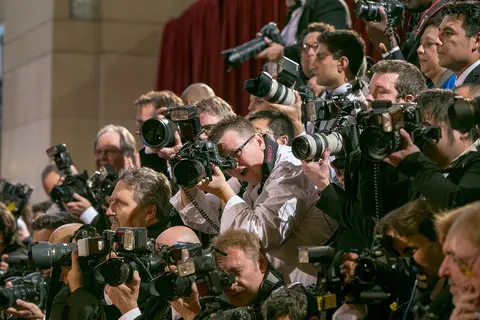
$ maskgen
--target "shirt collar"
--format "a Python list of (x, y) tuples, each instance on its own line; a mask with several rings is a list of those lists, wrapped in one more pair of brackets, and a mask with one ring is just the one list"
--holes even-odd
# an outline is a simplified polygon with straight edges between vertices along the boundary
[(463, 84), (466, 79), (473, 69), (474, 70), (479, 64), (480, 66), (480, 59), (478, 59), (478, 60), (468, 67), (457, 79), (455, 83), (455, 86), (459, 86)]
[(477, 139), (474, 143), (463, 152), (459, 155), (450, 163), (449, 168), (453, 166), (459, 159), (468, 153), (472, 152), (476, 152), (480, 150), (480, 139)]

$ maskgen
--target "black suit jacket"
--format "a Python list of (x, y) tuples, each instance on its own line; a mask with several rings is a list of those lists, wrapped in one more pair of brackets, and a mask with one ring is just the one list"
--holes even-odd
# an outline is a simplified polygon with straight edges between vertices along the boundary
[(480, 84), (480, 65), (479, 65), (471, 71), (467, 77), (464, 82), (464, 84)]
[[(351, 20), (349, 14), (348, 8), (343, 0), (307, 0), (301, 16), (299, 20), (298, 28), (296, 33), (297, 43), (300, 43), (301, 39), (300, 38), (303, 31), (311, 22), (320, 22), (327, 23), (334, 26), (337, 29), (351, 29)], [(300, 52), (297, 44), (284, 48), (284, 55), (300, 64)], [(290, 19), (292, 14), (296, 7), (292, 7), (287, 14), (287, 24)]]

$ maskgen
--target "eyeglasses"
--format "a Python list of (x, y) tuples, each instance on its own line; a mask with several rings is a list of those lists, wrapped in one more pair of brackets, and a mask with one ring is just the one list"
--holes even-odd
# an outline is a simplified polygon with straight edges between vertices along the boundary
[(230, 154), (229, 158), (234, 159), (240, 155), (242, 151), (246, 146), (253, 138), (257, 134), (253, 134), (255, 135), (250, 136), (242, 145)]
[(308, 52), (311, 47), (314, 51), (316, 51), (319, 45), (319, 44), (320, 43), (316, 42), (312, 45), (305, 43), (304, 42), (301, 46), (301, 48), (304, 52)]
[(102, 158), (104, 154), (107, 157), (111, 157), (121, 152), (123, 152), (119, 149), (114, 147), (110, 147), (112, 148), (98, 149), (94, 151), (94, 156), (97, 158)]

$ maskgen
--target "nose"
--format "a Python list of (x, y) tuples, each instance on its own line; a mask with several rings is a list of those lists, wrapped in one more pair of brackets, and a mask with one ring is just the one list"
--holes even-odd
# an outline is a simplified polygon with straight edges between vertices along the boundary
[(449, 271), (448, 260), (447, 262), (448, 258), (446, 257), (445, 257), (439, 269), (438, 274), (441, 277), (449, 277), (450, 273)]
[(115, 216), (114, 212), (112, 211), (111, 207), (109, 207), (106, 212), (106, 215), (110, 217), (113, 216)]
[(314, 48), (313, 47), (309, 47), (307, 53), (309, 56), (312, 55), (314, 56), (316, 52)]
[(419, 54), (419, 55), (424, 53), (425, 52), (423, 46), (424, 45), (419, 45), (419, 47), (417, 49), (417, 54)]
[(374, 99), (371, 93), (368, 93), (370, 94), (366, 97), (367, 101), (367, 102), (372, 103), (370, 102), (374, 101)]
[(208, 136), (204, 131), (199, 137), (200, 140), (207, 140), (208, 138)]

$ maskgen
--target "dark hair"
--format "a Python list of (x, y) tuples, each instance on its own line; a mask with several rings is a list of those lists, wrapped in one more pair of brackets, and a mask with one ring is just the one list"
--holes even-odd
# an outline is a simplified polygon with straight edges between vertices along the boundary
[(274, 319), (287, 316), (291, 320), (302, 320), (317, 316), (318, 312), (313, 310), (316, 305), (315, 300), (298, 282), (291, 285), (281, 287), (271, 293), (270, 295), (265, 301), (262, 307), (262, 314), (265, 319)]
[(49, 208), (53, 205), (53, 202), (50, 200), (46, 200), (32, 205), (32, 210), (34, 214), (35, 215), (36, 215), (40, 213), (46, 213)]
[(451, 16), (454, 20), (456, 16), (461, 16), (463, 19), (462, 27), (465, 31), (467, 37), (473, 37), (480, 32), (480, 3), (472, 1), (459, 1), (455, 2), (449, 3), (443, 7), (443, 12), (442, 12), (444, 16)]
[(256, 129), (250, 121), (240, 116), (235, 116), (231, 117), (227, 117), (223, 119), (214, 126), (209, 135), (209, 139), (219, 143), (220, 140), (226, 132), (232, 130), (244, 137), (248, 137), (256, 133)]
[(329, 24), (321, 22), (312, 22), (304, 29), (303, 30), (300, 36), (301, 41), (299, 43), (300, 47), (303, 43), (304, 38), (310, 33), (315, 32), (317, 32), (322, 33), (327, 31), (331, 32), (335, 31), (335, 27)]
[(183, 105), (183, 101), (176, 94), (171, 91), (167, 90), (161, 91), (151, 91), (139, 97), (134, 103), (135, 106), (143, 106), (148, 104), (152, 104), (156, 109), (163, 107), (169, 108), (177, 106)]
[[(447, 124), (448, 130), (448, 135), (452, 142), (454, 138), (453, 134), (453, 130), (449, 119), (448, 112), (449, 107), (454, 104), (454, 100), (455, 94), (453, 91), (442, 89), (429, 89), (420, 93), (416, 98), (416, 103), (420, 106), (422, 110), (422, 114), (427, 115), (432, 118), (435, 122), (439, 123), (441, 122)], [(476, 129), (471, 129), (469, 132), (469, 137), (473, 140), (477, 138)]]
[(391, 73), (398, 74), (398, 78), (395, 84), (395, 88), (398, 94), (398, 97), (406, 97), (407, 95), (411, 95), (415, 96), (427, 88), (425, 79), (421, 71), (417, 67), (412, 64), (402, 60), (381, 60), (372, 67), (372, 71), (375, 73)]
[(265, 119), (269, 120), (269, 125), (268, 123), (269, 128), (273, 133), (274, 138), (277, 139), (285, 134), (288, 138), (288, 144), (290, 145), (294, 137), (294, 132), (293, 125), (291, 121), (285, 114), (279, 112), (275, 112), (264, 110), (266, 111), (260, 111), (255, 113), (247, 119), (251, 121), (258, 119)]
[(53, 214), (45, 214), (40, 216), (33, 220), (32, 225), (32, 231), (39, 231), (45, 229), (52, 229), (54, 230), (63, 225), (73, 223), (78, 223), (83, 224), (83, 222), (77, 218), (71, 216), (71, 214), (67, 212), (60, 212)]
[(438, 211), (424, 199), (418, 199), (408, 203), (392, 211), (382, 218), (378, 222), (374, 229), (374, 235), (385, 235), (388, 231), (395, 230), (400, 236), (409, 237), (415, 235), (422, 235), (432, 241), (437, 241), (434, 223), (434, 216)]
[(8, 208), (2, 203), (0, 203), (0, 231), (3, 232), (4, 237), (3, 242), (6, 246), (14, 243), (17, 239), (16, 235), (17, 231), (16, 222), (15, 218)]
[(334, 59), (338, 59), (344, 55), (349, 61), (348, 67), (353, 76), (357, 75), (364, 61), (365, 53), (365, 44), (362, 38), (355, 31), (347, 30), (337, 30), (332, 32), (328, 31), (324, 32), (318, 37), (318, 42), (326, 45), (328, 49), (333, 55)]

